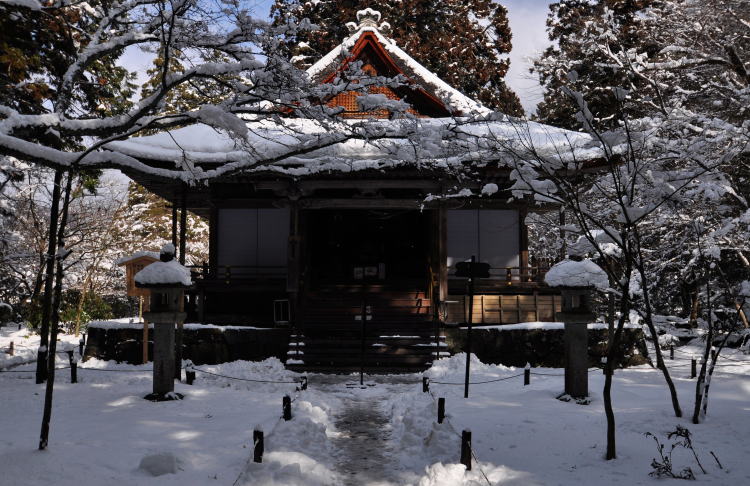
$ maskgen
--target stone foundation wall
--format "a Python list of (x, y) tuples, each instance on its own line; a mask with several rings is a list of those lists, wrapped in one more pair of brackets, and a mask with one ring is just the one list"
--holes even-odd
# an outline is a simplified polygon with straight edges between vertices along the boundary
[[(483, 363), (522, 367), (528, 362), (533, 366), (550, 367), (564, 367), (564, 331), (560, 329), (516, 329), (506, 330), (494, 328), (472, 328), (472, 351)], [(649, 359), (643, 333), (640, 328), (626, 328), (623, 334), (620, 349), (621, 360), (617, 363), (618, 368), (646, 364)], [(606, 356), (608, 329), (588, 329), (588, 340), (589, 367), (600, 366), (602, 357)], [(466, 343), (466, 329), (455, 328), (446, 330), (446, 341), (451, 354), (464, 352)]]
[[(288, 349), (290, 330), (283, 328), (266, 329), (233, 327), (225, 328), (214, 326), (198, 327), (193, 324), (183, 329), (183, 358), (192, 360), (196, 365), (221, 363), (237, 360), (260, 361), (273, 356), (285, 362)], [(105, 360), (112, 360), (134, 364), (142, 364), (142, 343), (143, 329), (137, 329), (138, 324), (128, 327), (102, 327), (90, 326), (88, 332), (84, 360), (93, 357)], [(149, 359), (152, 360), (153, 326), (149, 330)]]

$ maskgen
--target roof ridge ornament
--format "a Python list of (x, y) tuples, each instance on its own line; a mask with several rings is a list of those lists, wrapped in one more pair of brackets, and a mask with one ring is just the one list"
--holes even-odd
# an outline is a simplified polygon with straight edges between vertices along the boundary
[(358, 11), (356, 15), (358, 23), (352, 22), (348, 22), (346, 26), (351, 34), (364, 28), (373, 28), (381, 33), (388, 34), (391, 29), (391, 25), (387, 22), (383, 22), (379, 24), (381, 17), (381, 13), (378, 11), (368, 7), (366, 9)]

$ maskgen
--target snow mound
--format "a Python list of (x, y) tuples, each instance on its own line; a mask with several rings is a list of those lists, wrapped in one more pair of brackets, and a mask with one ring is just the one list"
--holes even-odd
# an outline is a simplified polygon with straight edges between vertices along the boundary
[(192, 282), (190, 270), (175, 260), (166, 262), (158, 261), (147, 266), (135, 275), (135, 283), (140, 286), (147, 285), (165, 285), (178, 284), (182, 286), (191, 286)]
[(566, 259), (552, 266), (545, 276), (545, 283), (552, 287), (593, 287), (600, 290), (606, 290), (609, 286), (609, 281), (606, 272), (590, 259), (585, 259), (581, 261), (577, 261)]
[(180, 466), (181, 461), (172, 452), (157, 452), (159, 453), (150, 454), (143, 457), (140, 462), (138, 469), (154, 477), (169, 474), (174, 474), (181, 469)]
[[(431, 368), (423, 373), (431, 379), (442, 380), (450, 380), (454, 378), (463, 382), (466, 363), (466, 353), (460, 353), (448, 358), (443, 358), (434, 362)], [(471, 363), (470, 367), (472, 373), (486, 373), (490, 374), (497, 373), (506, 374), (511, 371), (515, 371), (515, 368), (498, 365), (486, 364), (480, 361), (478, 357), (472, 353), (471, 356)]]

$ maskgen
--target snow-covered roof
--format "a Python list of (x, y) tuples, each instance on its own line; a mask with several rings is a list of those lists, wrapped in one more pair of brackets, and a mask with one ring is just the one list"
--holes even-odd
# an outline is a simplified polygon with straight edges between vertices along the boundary
[[(132, 138), (107, 144), (107, 148), (136, 158), (176, 163), (186, 159), (206, 170), (225, 164), (224, 169), (235, 167), (252, 167), (251, 172), (282, 172), (290, 175), (303, 176), (328, 171), (352, 172), (370, 169), (382, 169), (417, 164), (426, 164), (447, 169), (472, 163), (508, 159), (534, 151), (535, 155), (555, 159), (575, 158), (579, 160), (595, 159), (602, 156), (601, 150), (589, 135), (532, 122), (502, 121), (474, 122), (459, 126), (460, 121), (448, 118), (404, 120), (371, 120), (367, 122), (369, 133), (404, 133), (402, 137), (365, 140), (347, 137), (346, 131), (362, 120), (342, 120), (337, 133), (311, 119), (285, 119), (282, 124), (269, 120), (247, 123), (248, 132), (243, 136), (203, 124), (197, 124), (150, 136)], [(337, 136), (343, 141), (305, 153), (289, 149), (303, 147), (306, 141), (317, 145), (322, 138)], [(280, 159), (269, 165), (254, 166), (254, 160)]]
[(136, 252), (131, 255), (122, 257), (116, 260), (116, 265), (123, 265), (129, 262), (143, 257), (147, 257), (152, 258), (155, 260), (159, 260), (159, 252), (150, 251), (146, 251), (142, 250)]
[(383, 34), (388, 30), (387, 23), (380, 23), (380, 13), (367, 8), (357, 13), (359, 24), (349, 23), (351, 35), (306, 71), (312, 79), (321, 83), (328, 81), (349, 59), (349, 50), (360, 41), (379, 45), (383, 54), (389, 56), (396, 66), (426, 91), (425, 95), (439, 104), (435, 97), (442, 101), (451, 117), (374, 119), (363, 120), (347, 119), (317, 121), (312, 119), (271, 117), (243, 123), (239, 118), (229, 117), (216, 107), (202, 106), (200, 120), (213, 126), (198, 124), (151, 136), (137, 137), (107, 144), (106, 148), (137, 159), (191, 166), (189, 171), (200, 180), (237, 172), (251, 173), (274, 172), (295, 176), (304, 176), (324, 172), (352, 172), (418, 165), (421, 169), (453, 170), (493, 163), (511, 168), (516, 157), (553, 161), (586, 161), (602, 157), (603, 153), (598, 143), (589, 135), (513, 118), (490, 110), (448, 85), (402, 50)]
[(313, 80), (317, 80), (337, 69), (348, 56), (350, 51), (365, 33), (372, 33), (394, 62), (421, 86), (435, 95), (442, 101), (450, 112), (463, 115), (476, 114), (488, 114), (491, 110), (452, 87), (396, 45), (393, 40), (385, 36), (381, 30), (385, 26), (391, 27), (385, 22), (378, 27), (377, 22), (380, 18), (380, 13), (370, 9), (366, 9), (357, 13), (359, 24), (350, 23), (353, 32), (337, 46), (308, 69), (307, 73)]
[(175, 260), (171, 260), (167, 262), (157, 261), (147, 266), (136, 274), (134, 278), (137, 286), (141, 287), (146, 286), (191, 286), (192, 282), (190, 270)]
[(552, 287), (593, 287), (600, 290), (606, 290), (609, 286), (609, 280), (605, 271), (598, 265), (588, 258), (581, 261), (577, 261), (566, 259), (551, 267), (545, 276), (545, 283)]

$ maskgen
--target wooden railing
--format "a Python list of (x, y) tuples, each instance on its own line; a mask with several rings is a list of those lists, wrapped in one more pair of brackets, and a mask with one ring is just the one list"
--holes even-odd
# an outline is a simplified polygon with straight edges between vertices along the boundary
[(286, 278), (287, 267), (283, 266), (259, 266), (237, 265), (222, 265), (211, 267), (206, 263), (200, 265), (190, 265), (186, 266), (191, 270), (191, 275), (194, 281), (221, 280), (228, 284), (234, 281), (239, 281), (252, 279), (275, 278)]
[[(490, 267), (490, 280), (494, 282), (502, 281), (509, 286), (523, 284), (543, 283), (545, 275), (549, 269), (549, 266), (529, 266), (527, 267)], [(449, 267), (449, 278), (455, 278), (455, 267)]]

